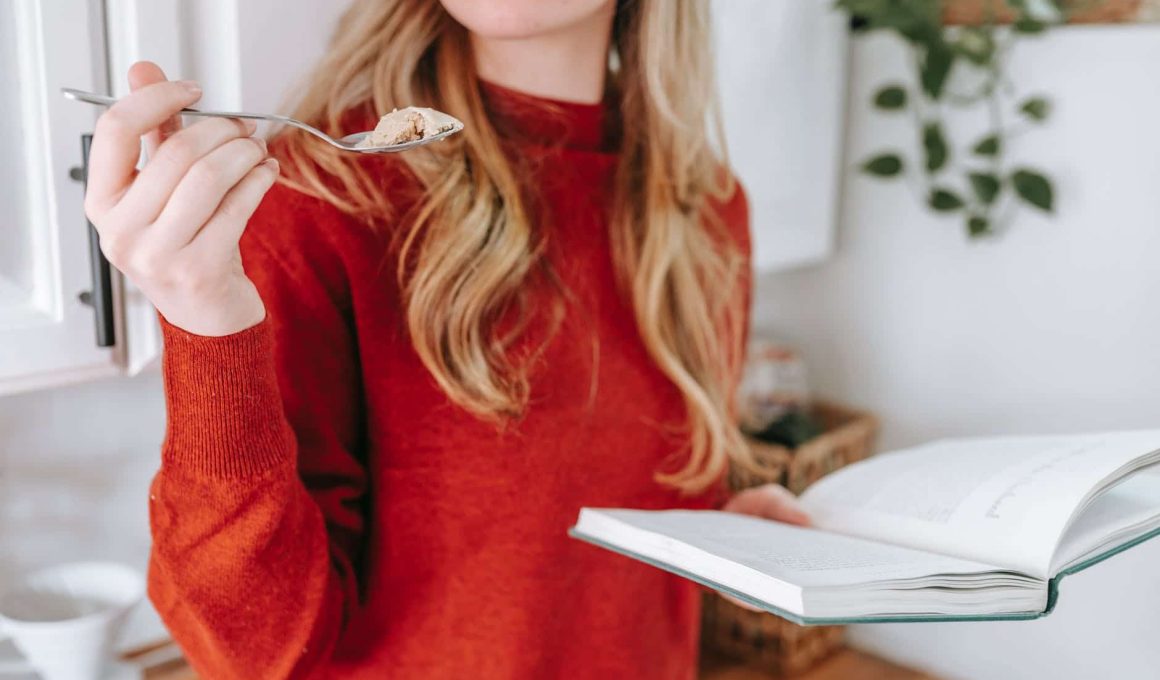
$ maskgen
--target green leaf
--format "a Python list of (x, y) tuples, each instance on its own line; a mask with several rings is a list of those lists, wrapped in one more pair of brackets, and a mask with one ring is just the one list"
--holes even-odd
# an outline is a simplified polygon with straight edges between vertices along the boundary
[(1066, 17), (1067, 10), (1074, 9), (1083, 9), (1075, 6), (1102, 4), (1108, 0), (1101, 0), (1097, 2), (1084, 2), (1076, 0), (1021, 0), (1017, 4), (1008, 0), (1008, 4), (1019, 10), (1021, 17), (1040, 22), (1046, 25), (1063, 22)]
[(928, 172), (935, 173), (942, 169), (946, 164), (949, 157), (949, 149), (942, 131), (941, 125), (937, 122), (930, 122), (925, 125), (923, 131), (923, 143), (926, 156), (926, 168)]
[(1026, 202), (1048, 213), (1053, 212), (1054, 206), (1054, 193), (1051, 181), (1046, 177), (1038, 172), (1026, 168), (1016, 170), (1011, 177), (1012, 183), (1019, 197)]
[(1013, 29), (1017, 32), (1030, 35), (1041, 33), (1046, 30), (1047, 24), (1028, 16), (1022, 16), (1013, 23)]
[(904, 108), (907, 103), (907, 94), (905, 89), (900, 86), (895, 85), (882, 88), (876, 94), (874, 98), (874, 103), (877, 108), (884, 110), (896, 110)]
[(970, 237), (975, 238), (989, 235), (991, 231), (990, 221), (985, 217), (977, 215), (969, 217), (967, 224), (968, 233)]
[(1043, 121), (1050, 115), (1050, 103), (1047, 99), (1040, 97), (1036, 97), (1025, 100), (1020, 107), (1019, 111), (1029, 118), (1035, 121)]
[(1001, 188), (1001, 184), (999, 178), (992, 173), (970, 172), (969, 178), (973, 191), (981, 203), (988, 205), (992, 204), (999, 193)]
[(995, 45), (991, 27), (967, 27), (963, 29), (955, 45), (957, 52), (975, 65), (984, 66), (988, 64), (994, 55)]
[(972, 149), (973, 153), (983, 156), (996, 156), (1001, 152), (1002, 144), (1000, 136), (996, 134), (992, 134), (985, 137), (978, 142)]
[(931, 99), (936, 100), (940, 98), (956, 57), (955, 52), (940, 39), (928, 44), (925, 57), (921, 66), (921, 81), (923, 89)]
[(954, 192), (948, 189), (939, 187), (935, 187), (931, 191), (928, 198), (928, 205), (934, 210), (940, 212), (949, 212), (961, 209), (964, 205), (963, 200)]
[(864, 162), (861, 168), (863, 172), (878, 177), (892, 177), (899, 174), (903, 168), (903, 162), (901, 158), (898, 154), (890, 153), (885, 153), (874, 157)]

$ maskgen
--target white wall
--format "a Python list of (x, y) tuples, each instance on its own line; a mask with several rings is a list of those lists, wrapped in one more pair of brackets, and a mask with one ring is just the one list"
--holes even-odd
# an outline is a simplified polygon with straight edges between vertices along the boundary
[[(919, 207), (905, 184), (877, 182), (850, 171), (844, 195), (837, 256), (825, 265), (761, 279), (756, 319), (804, 350), (818, 391), (873, 409), (884, 418), (884, 446), (900, 446), (948, 435), (1017, 432), (1056, 432), (1160, 426), (1160, 68), (1160, 28), (1072, 28), (1017, 50), (1013, 66), (1014, 81), (1051, 94), (1057, 105), (1052, 124), (1019, 140), (1016, 155), (1050, 170), (1057, 178), (1058, 216), (1052, 220), (1024, 210), (1005, 239), (969, 244), (957, 219), (933, 218)], [(857, 627), (851, 635), (858, 645), (932, 669), (949, 678), (990, 679), (1160, 678), (1160, 542), (1153, 541), (1064, 582), (1058, 609), (1046, 620), (1027, 623), (881, 625)], [(877, 37), (855, 41), (848, 119), (848, 164), (890, 145), (911, 149), (912, 120), (871, 113), (866, 103), (878, 84), (905, 74), (902, 50), (892, 41)]]
[(212, 3), (191, 3), (180, 0), (176, 0), (183, 33), (181, 59), (185, 77), (201, 80), (206, 91), (203, 104), (248, 110), (287, 113), (305, 77), (324, 50), (334, 25), (349, 1), (340, 0), (321, 3), (314, 0), (222, 0)]

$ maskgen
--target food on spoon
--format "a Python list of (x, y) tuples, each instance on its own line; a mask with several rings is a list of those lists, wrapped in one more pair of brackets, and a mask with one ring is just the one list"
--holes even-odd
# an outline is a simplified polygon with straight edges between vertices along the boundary
[(403, 143), (425, 139), (461, 126), (460, 122), (452, 116), (429, 108), (407, 107), (403, 109), (396, 109), (382, 117), (374, 130), (358, 144), (363, 147), (378, 147), (391, 146)]

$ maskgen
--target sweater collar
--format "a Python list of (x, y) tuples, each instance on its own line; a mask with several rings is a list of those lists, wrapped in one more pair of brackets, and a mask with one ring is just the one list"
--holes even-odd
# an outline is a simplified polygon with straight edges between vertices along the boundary
[(608, 124), (615, 119), (614, 104), (610, 96), (600, 103), (587, 104), (550, 99), (517, 91), (494, 83), (480, 80), (480, 91), (492, 122), (501, 136), (515, 142), (557, 147), (579, 151), (602, 152), (610, 151), (615, 145), (615, 135)]

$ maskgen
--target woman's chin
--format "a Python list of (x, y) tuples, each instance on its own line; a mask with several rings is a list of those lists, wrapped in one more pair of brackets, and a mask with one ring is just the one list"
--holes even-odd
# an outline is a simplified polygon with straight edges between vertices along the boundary
[(478, 37), (495, 40), (523, 40), (562, 31), (579, 24), (601, 18), (615, 11), (615, 0), (490, 0), (484, 3), (477, 0), (440, 0), (447, 12), (458, 22)]

